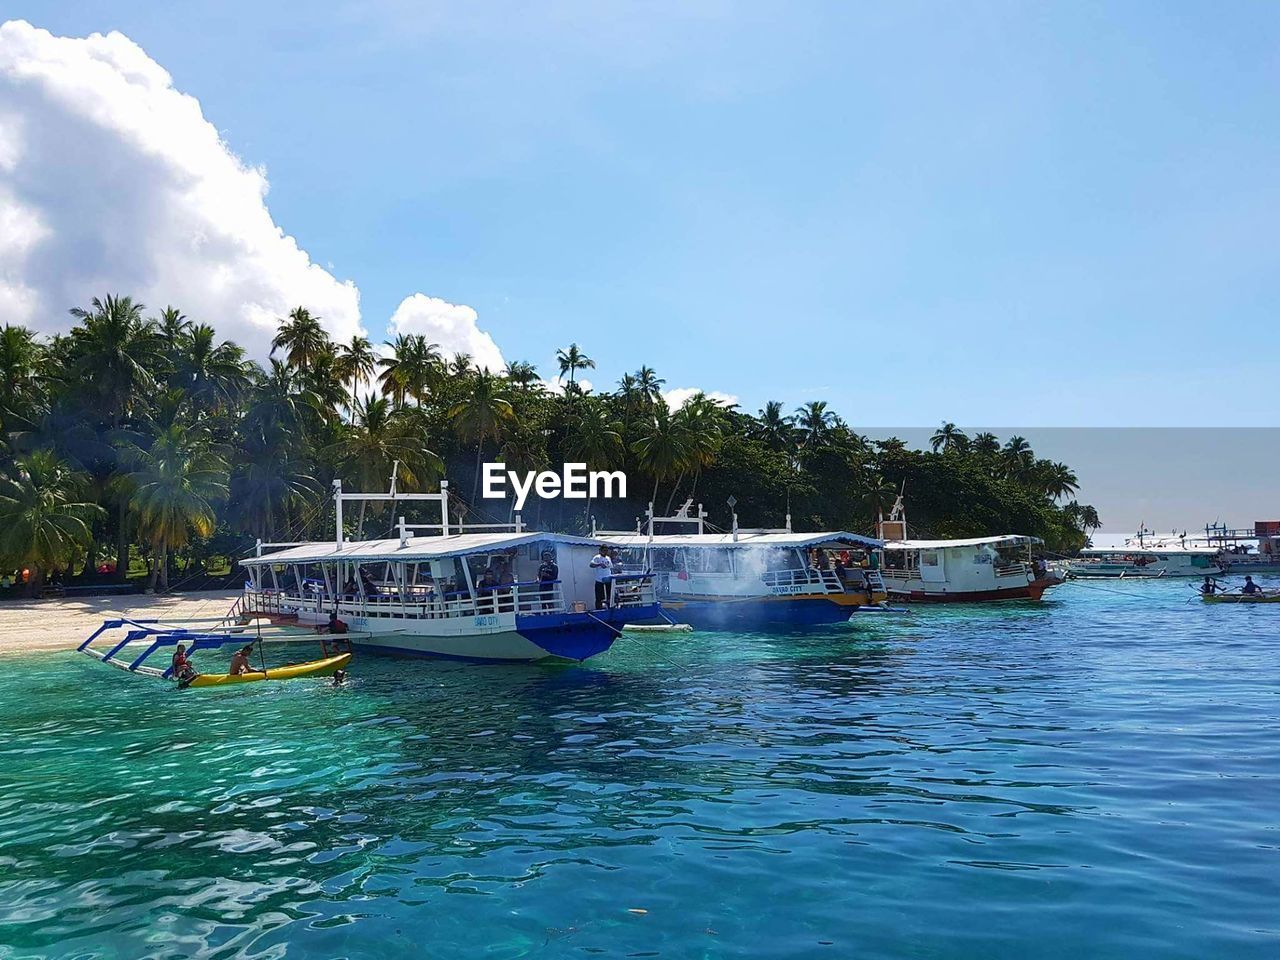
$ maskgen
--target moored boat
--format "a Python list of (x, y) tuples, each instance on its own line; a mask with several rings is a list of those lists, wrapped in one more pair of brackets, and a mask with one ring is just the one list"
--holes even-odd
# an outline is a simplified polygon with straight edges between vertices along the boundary
[(1039, 601), (1046, 590), (1062, 582), (1063, 577), (1036, 556), (1035, 548), (1044, 544), (1039, 538), (1013, 534), (963, 539), (909, 539), (902, 496), (895, 501), (889, 520), (880, 520), (879, 533), (883, 539), (881, 575), (890, 597), (915, 602), (948, 602)]
[(1081, 550), (1078, 558), (1067, 562), (1068, 577), (1075, 578), (1112, 579), (1198, 577), (1219, 573), (1226, 570), (1218, 547), (1199, 546), (1185, 537), (1157, 537), (1144, 527), (1135, 536), (1127, 538), (1119, 546), (1092, 547)]
[[(335, 480), (337, 532), (331, 543), (258, 544), (256, 555), (240, 560), (248, 574), (239, 612), (304, 626), (322, 627), (334, 614), (351, 628), (357, 650), (406, 655), (486, 661), (584, 660), (608, 649), (628, 621), (659, 618), (651, 577), (643, 572), (613, 576), (611, 603), (595, 610), (595, 577), (590, 565), (603, 540), (524, 530), (520, 523), (464, 526), (449, 523), (446, 482), (440, 494), (347, 494)], [(441, 510), (440, 524), (408, 525), (401, 517), (396, 538), (347, 542), (342, 530), (342, 504), (359, 501), (437, 501)], [(553, 564), (556, 576), (545, 576), (544, 563)]]
[[(729, 532), (709, 532), (701, 505), (693, 515), (687, 502), (674, 517), (655, 517), (650, 506), (647, 522), (631, 532), (596, 532), (623, 549), (623, 570), (653, 572), (656, 593), (666, 616), (702, 629), (740, 629), (766, 626), (827, 624), (846, 621), (861, 609), (887, 600), (873, 557), (880, 541), (846, 532), (795, 533), (788, 526), (780, 529), (746, 529), (738, 527), (736, 514)], [(656, 533), (658, 524), (688, 526), (688, 533)]]

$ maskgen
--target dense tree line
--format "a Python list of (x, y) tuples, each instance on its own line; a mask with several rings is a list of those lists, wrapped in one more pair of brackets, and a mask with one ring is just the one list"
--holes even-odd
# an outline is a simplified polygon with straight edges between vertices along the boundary
[[(869, 442), (820, 400), (791, 411), (772, 401), (754, 416), (697, 394), (676, 410), (663, 399), (664, 380), (649, 366), (623, 376), (611, 392), (583, 389), (579, 374), (595, 365), (576, 343), (559, 351), (556, 391), (530, 363), (512, 362), (501, 372), (478, 369), (465, 354), (448, 358), (422, 336), (400, 335), (380, 352), (364, 336), (335, 344), (312, 313), (300, 306), (282, 320), (265, 367), (247, 358), (243, 349), (170, 307), (151, 317), (129, 297), (108, 296), (74, 311), (71, 332), (43, 339), (18, 326), (0, 331), (0, 565), (29, 569), (33, 587), (55, 571), (70, 577), (124, 576), (145, 566), (150, 586), (167, 587), (174, 570), (197, 573), (213, 557), (236, 557), (255, 542), (325, 538), (332, 535), (331, 481), (341, 477), (349, 490), (385, 491), (394, 466), (401, 491), (433, 489), (448, 472), (456, 518), (474, 522), (510, 519), (511, 505), (479, 498), (480, 466), (501, 459), (513, 470), (540, 470), (571, 460), (629, 473), (628, 501), (532, 501), (524, 517), (533, 527), (582, 533), (594, 515), (602, 526), (631, 528), (650, 500), (663, 513), (689, 498), (706, 503), (713, 522), (728, 527), (730, 495), (745, 526), (780, 525), (789, 511), (797, 529), (841, 528), (867, 532), (905, 486), (913, 527), (934, 536), (970, 536), (1013, 531), (1041, 536), (1059, 551), (1078, 547), (1098, 521), (1095, 511), (1070, 499), (1078, 484), (1069, 467), (1037, 458), (1021, 437), (967, 436), (948, 422), (935, 435), (929, 451), (910, 450), (898, 440)], [(372, 505), (347, 517), (351, 537), (387, 536), (393, 517)], [(408, 505), (396, 512), (424, 522), (431, 520)]]

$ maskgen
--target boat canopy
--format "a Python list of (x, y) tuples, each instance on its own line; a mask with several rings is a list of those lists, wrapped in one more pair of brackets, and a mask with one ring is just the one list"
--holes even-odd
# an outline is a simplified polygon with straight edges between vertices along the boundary
[(939, 550), (949, 548), (975, 547), (984, 545), (999, 546), (1018, 546), (1044, 543), (1041, 538), (1019, 535), (1001, 535), (988, 537), (944, 540), (892, 540), (884, 542), (883, 549), (888, 550)]
[(439, 536), (398, 538), (347, 542), (340, 547), (334, 542), (310, 543), (239, 560), (244, 566), (341, 561), (360, 562), (432, 560), (507, 549), (540, 542), (595, 547), (611, 541), (543, 532), (511, 533), (488, 532)]
[(739, 531), (736, 537), (732, 533), (712, 534), (667, 534), (648, 536), (642, 533), (623, 535), (610, 535), (605, 539), (608, 544), (626, 547), (651, 547), (655, 548), (686, 547), (733, 549), (756, 547), (769, 547), (799, 549), (828, 546), (883, 547), (883, 541), (842, 531), (807, 533), (774, 532), (758, 533)]

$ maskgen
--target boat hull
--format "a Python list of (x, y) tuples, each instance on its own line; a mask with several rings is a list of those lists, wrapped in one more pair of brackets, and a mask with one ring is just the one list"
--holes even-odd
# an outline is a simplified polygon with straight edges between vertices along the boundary
[(929, 591), (896, 587), (886, 579), (887, 588), (891, 598), (918, 603), (959, 603), (1025, 601), (1040, 602), (1046, 589), (1059, 584), (1060, 580), (1053, 578), (1042, 578), (1021, 584), (987, 590), (949, 590)]
[(1207, 603), (1224, 604), (1248, 604), (1271, 603), (1280, 603), (1280, 592), (1257, 595), (1229, 594), (1202, 595), (1201, 599)]
[(390, 655), (486, 662), (529, 662), (549, 659), (580, 662), (607, 651), (618, 637), (626, 621), (660, 618), (659, 606), (653, 605), (582, 612), (533, 614), (517, 616), (510, 614), (441, 620), (414, 621), (403, 619), (353, 618), (352, 627), (361, 634), (353, 643), (358, 651)]
[(727, 629), (746, 629), (771, 626), (800, 626), (832, 624), (848, 621), (859, 606), (867, 602), (865, 595), (849, 594), (834, 594), (808, 597), (786, 596), (769, 596), (690, 599), (685, 600), (667, 599), (663, 601), (663, 611), (676, 621), (704, 630)]
[(299, 678), (329, 676), (340, 669), (344, 669), (352, 660), (352, 654), (347, 653), (320, 660), (274, 668), (269, 668), (266, 672), (256, 671), (240, 675), (218, 674), (200, 674), (185, 685), (194, 688), (235, 685), (254, 682), (286, 680)]

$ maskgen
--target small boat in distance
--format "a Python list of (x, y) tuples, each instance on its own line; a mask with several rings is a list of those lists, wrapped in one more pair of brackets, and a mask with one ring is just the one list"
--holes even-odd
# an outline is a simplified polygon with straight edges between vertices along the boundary
[(1081, 550), (1078, 558), (1066, 562), (1067, 575), (1072, 578), (1116, 579), (1123, 578), (1147, 579), (1173, 577), (1199, 577), (1224, 572), (1225, 568), (1218, 547), (1197, 546), (1184, 536), (1158, 537), (1142, 526), (1137, 534), (1115, 547), (1092, 547)]
[[(623, 571), (651, 572), (664, 615), (702, 629), (750, 628), (773, 625), (807, 625), (844, 622), (861, 609), (885, 602), (887, 596), (874, 563), (879, 540), (845, 532), (796, 533), (788, 526), (778, 529), (740, 529), (735, 513), (729, 532), (707, 532), (706, 514), (701, 505), (691, 515), (692, 501), (688, 501), (672, 517), (656, 517), (651, 504), (645, 521), (633, 531), (592, 531), (623, 550)], [(688, 532), (657, 533), (657, 525), (685, 526)]]
[(1206, 524), (1204, 538), (1196, 537), (1194, 542), (1218, 549), (1225, 572), (1232, 574), (1280, 571), (1280, 521), (1255, 521), (1252, 528), (1230, 528), (1225, 524)]
[(963, 539), (908, 539), (903, 498), (898, 496), (888, 519), (879, 521), (879, 533), (883, 539), (881, 575), (890, 597), (917, 602), (985, 602), (1022, 600), (1039, 601), (1046, 590), (1061, 583), (1064, 579), (1035, 555), (1035, 548), (1044, 543), (1039, 538), (1013, 534)]

